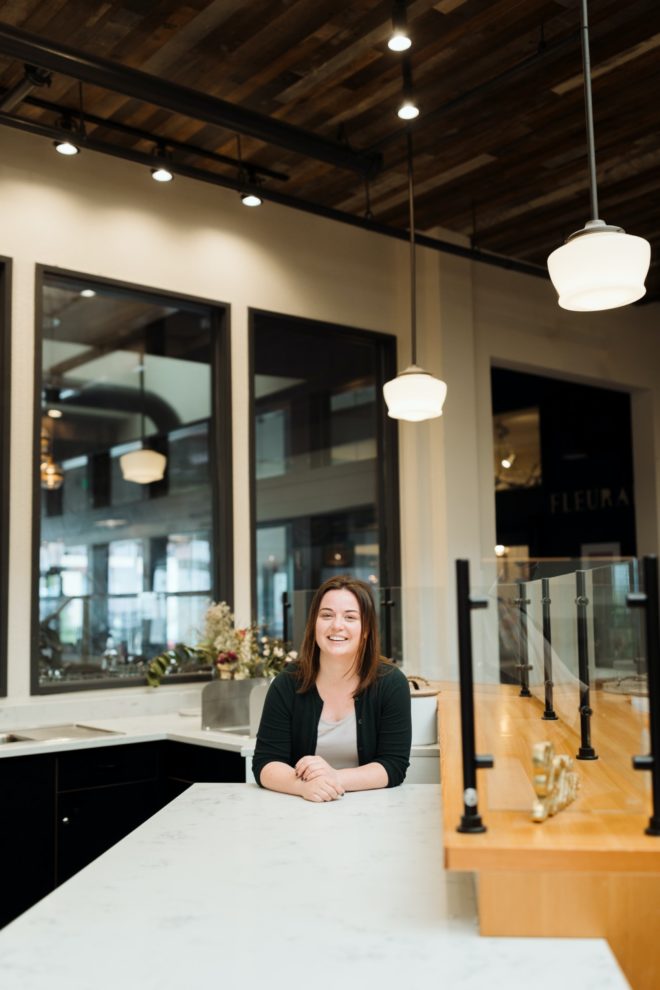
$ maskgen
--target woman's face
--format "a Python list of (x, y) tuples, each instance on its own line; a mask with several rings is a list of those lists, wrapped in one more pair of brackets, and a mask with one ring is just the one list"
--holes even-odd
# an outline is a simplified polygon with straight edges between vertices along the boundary
[(355, 595), (347, 589), (334, 589), (325, 593), (322, 599), (316, 622), (316, 641), (322, 656), (344, 659), (353, 664), (361, 642), (362, 626), (359, 603)]

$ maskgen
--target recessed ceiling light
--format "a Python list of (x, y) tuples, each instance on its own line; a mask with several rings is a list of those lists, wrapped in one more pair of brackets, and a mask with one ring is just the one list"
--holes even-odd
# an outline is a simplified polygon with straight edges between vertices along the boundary
[(47, 415), (51, 418), (56, 419), (61, 418), (63, 414), (61, 410), (55, 408), (47, 409)]
[(96, 291), (90, 288), (82, 289), (79, 295), (85, 298), (92, 298), (96, 296)]

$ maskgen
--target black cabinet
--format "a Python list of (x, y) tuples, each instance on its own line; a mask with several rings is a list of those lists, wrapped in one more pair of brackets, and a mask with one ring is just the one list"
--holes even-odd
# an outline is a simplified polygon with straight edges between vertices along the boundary
[(4, 925), (52, 890), (55, 885), (55, 859), (54, 855), (55, 821), (55, 758), (51, 756), (28, 756), (0, 759), (0, 926)]
[(164, 780), (164, 803), (171, 801), (193, 783), (204, 782), (216, 783), (245, 782), (245, 759), (238, 753), (213, 748), (170, 741), (165, 743), (163, 772)]
[(127, 835), (194, 782), (245, 782), (245, 763), (240, 754), (192, 744), (167, 741), (123, 744), (49, 754), (0, 758), (0, 928)]
[(61, 883), (77, 872), (154, 814), (162, 806), (161, 763), (161, 743), (124, 745), (64, 753), (57, 757), (57, 814), (56, 881)]

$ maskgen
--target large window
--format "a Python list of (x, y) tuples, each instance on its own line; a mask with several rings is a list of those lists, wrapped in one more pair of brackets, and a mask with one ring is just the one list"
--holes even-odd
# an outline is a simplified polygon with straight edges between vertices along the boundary
[(10, 262), (0, 258), (0, 696), (5, 696), (7, 692), (8, 576), (9, 534), (10, 405), (11, 359), (10, 312)]
[(259, 312), (252, 315), (253, 375), (253, 452), (254, 512), (256, 520), (255, 561), (255, 585), (258, 619), (277, 635), (284, 633), (283, 593), (294, 610), (287, 631), (296, 639), (305, 614), (306, 594), (332, 575), (349, 572), (372, 584), (377, 601), (381, 590), (399, 585), (398, 484), (395, 423), (387, 418), (382, 397), (382, 383), (395, 373), (395, 347), (391, 337)]
[(212, 597), (228, 598), (231, 578), (229, 395), (222, 312), (207, 304), (45, 270), (40, 285), (41, 346), (38, 350), (37, 466), (36, 491), (38, 603), (34, 616), (35, 690), (42, 691), (141, 682), (147, 662), (164, 648), (196, 640), (204, 610)]

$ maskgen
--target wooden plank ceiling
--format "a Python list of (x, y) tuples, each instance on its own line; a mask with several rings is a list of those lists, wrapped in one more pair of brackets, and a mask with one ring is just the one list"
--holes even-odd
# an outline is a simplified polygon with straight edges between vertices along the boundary
[[(409, 0), (408, 15), (413, 43), (410, 56), (414, 89), (421, 113), (413, 125), (417, 230), (441, 237), (446, 229), (464, 236), (479, 249), (543, 267), (548, 253), (589, 218), (578, 0)], [(382, 167), (367, 183), (371, 209), (375, 222), (407, 228), (406, 127), (395, 115), (402, 89), (402, 56), (388, 51), (392, 0), (185, 0), (13, 0), (0, 4), (0, 28), (9, 25), (48, 41), (174, 82), (358, 150), (382, 154)], [(655, 0), (589, 0), (594, 103), (601, 218), (650, 239), (655, 260), (660, 244), (660, 4)], [(237, 158), (236, 133), (90, 84), (83, 85), (84, 112), (146, 133), (150, 138), (88, 121), (87, 136), (119, 148), (151, 154), (157, 137)], [(264, 189), (364, 218), (367, 208), (365, 182), (359, 174), (244, 135), (241, 139), (242, 160), (282, 173), (282, 178), (264, 177)], [(10, 115), (23, 120), (55, 127), (64, 107), (79, 109), (79, 82), (53, 72), (51, 86), (35, 89)], [(174, 172), (178, 163), (235, 181), (237, 169), (178, 146), (171, 150)], [(0, 91), (8, 91), (23, 79), (23, 63), (0, 54)], [(660, 298), (660, 269), (655, 261), (649, 281), (649, 299)]]

